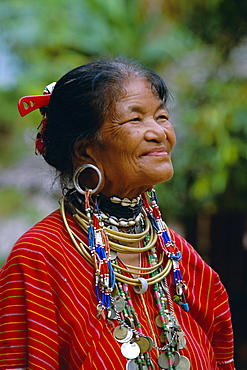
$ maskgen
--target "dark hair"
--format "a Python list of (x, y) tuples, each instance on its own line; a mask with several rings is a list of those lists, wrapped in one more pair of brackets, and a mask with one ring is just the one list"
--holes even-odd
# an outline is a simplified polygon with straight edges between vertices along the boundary
[(163, 80), (154, 72), (146, 68), (139, 62), (135, 60), (120, 57), (107, 60), (102, 60), (83, 65), (72, 70), (63, 76), (57, 83), (51, 96), (50, 103), (47, 110), (47, 124), (46, 129), (43, 135), (45, 142), (46, 151), (44, 157), (47, 162), (59, 171), (63, 179), (67, 178), (71, 180), (73, 169), (72, 154), (75, 143), (84, 139), (91, 139), (95, 138), (101, 127), (113, 108), (115, 103), (119, 100), (124, 93), (124, 86), (125, 82), (134, 77), (142, 78), (148, 82), (153, 90), (159, 97), (162, 101), (166, 102), (169, 95), (168, 90)]

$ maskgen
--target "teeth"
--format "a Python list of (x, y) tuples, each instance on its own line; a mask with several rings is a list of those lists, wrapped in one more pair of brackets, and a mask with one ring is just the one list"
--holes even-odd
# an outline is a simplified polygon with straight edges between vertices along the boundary
[(130, 220), (129, 222), (128, 220), (129, 226), (134, 226), (136, 222), (134, 220)]

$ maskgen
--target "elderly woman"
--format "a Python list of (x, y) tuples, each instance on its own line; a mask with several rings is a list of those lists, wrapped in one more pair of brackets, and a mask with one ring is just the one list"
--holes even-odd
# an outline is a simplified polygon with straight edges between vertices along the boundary
[(92, 369), (143, 370), (160, 369), (199, 370), (234, 369), (233, 352), (233, 336), (227, 294), (218, 276), (183, 238), (165, 225), (159, 210), (153, 185), (169, 180), (173, 174), (171, 152), (175, 142), (175, 135), (166, 106), (168, 91), (164, 82), (158, 75), (136, 62), (120, 58), (83, 65), (69, 72), (56, 83), (48, 86), (43, 95), (22, 98), (19, 103), (20, 114), (24, 115), (39, 107), (43, 116), (36, 142), (36, 150), (60, 173), (63, 192), (60, 209), (54, 212), (23, 235), (16, 243), (0, 274), (0, 344), (0, 369)]

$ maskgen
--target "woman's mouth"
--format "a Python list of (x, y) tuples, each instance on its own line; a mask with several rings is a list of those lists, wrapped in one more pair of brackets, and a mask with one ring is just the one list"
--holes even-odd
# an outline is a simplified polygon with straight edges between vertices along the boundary
[(143, 156), (154, 156), (161, 157), (168, 156), (169, 154), (167, 150), (166, 149), (162, 147), (163, 148), (155, 148), (151, 149), (145, 153), (144, 154)]

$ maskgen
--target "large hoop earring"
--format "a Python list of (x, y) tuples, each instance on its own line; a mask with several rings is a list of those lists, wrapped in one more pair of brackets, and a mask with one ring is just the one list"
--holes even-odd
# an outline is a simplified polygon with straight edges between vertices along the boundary
[(79, 184), (79, 177), (80, 175), (85, 169), (90, 168), (94, 169), (97, 173), (98, 177), (98, 182), (97, 186), (93, 189), (90, 189), (90, 193), (91, 195), (97, 192), (100, 187), (102, 183), (102, 176), (100, 170), (95, 166), (91, 164), (84, 164), (76, 169), (73, 175), (73, 183), (75, 188), (80, 194), (85, 195), (86, 190), (83, 190)]

